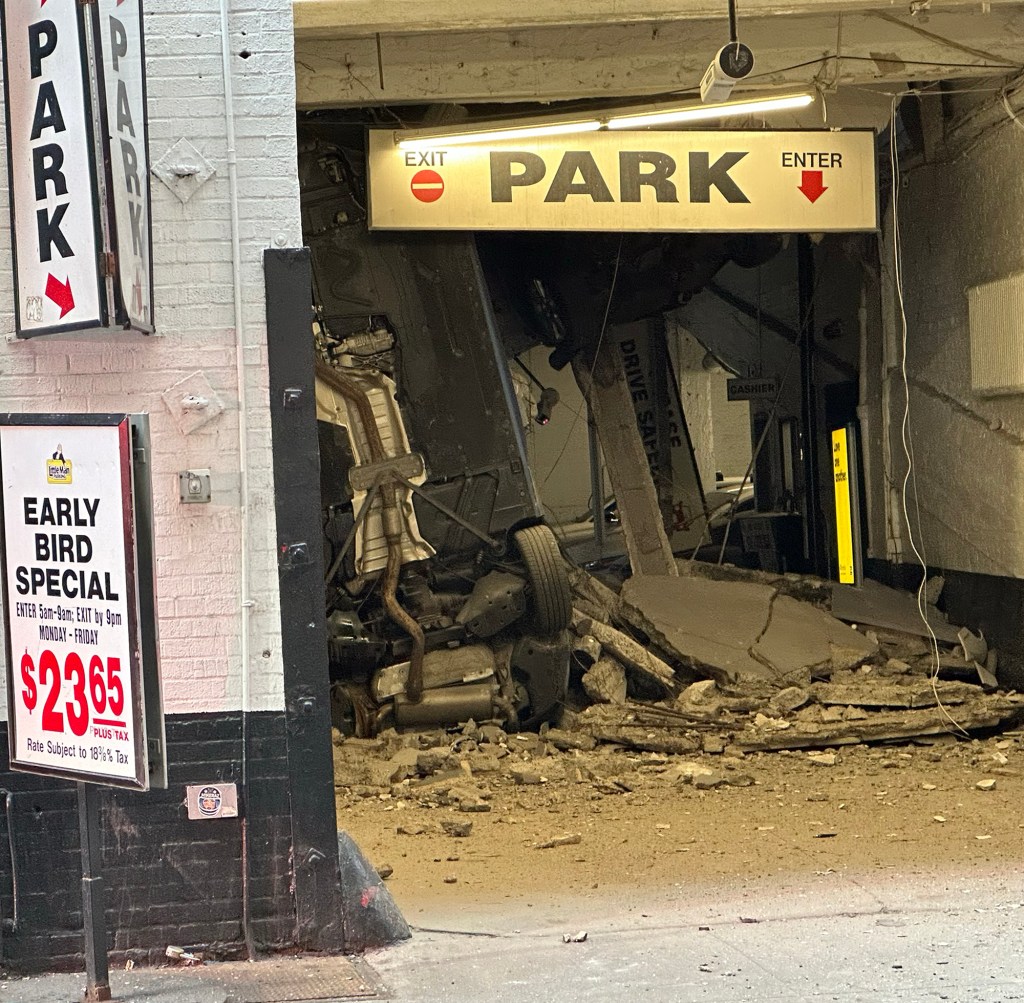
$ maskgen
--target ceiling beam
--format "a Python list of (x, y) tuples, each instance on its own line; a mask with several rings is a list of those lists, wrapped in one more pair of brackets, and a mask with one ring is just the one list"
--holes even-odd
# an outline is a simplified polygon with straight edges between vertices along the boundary
[[(721, 26), (727, 25), (727, 0), (533, 0), (528, 4), (512, 4), (505, 0), (467, 0), (426, 4), (421, 0), (292, 0), (296, 38), (372, 36), (378, 34), (438, 33), (449, 31), (512, 30), (558, 25), (579, 26), (612, 23), (624, 24), (700, 20), (713, 20)], [(743, 0), (740, 11), (741, 29), (746, 19), (755, 17), (860, 13), (883, 10), (900, 15), (909, 12), (911, 0), (899, 3), (888, 0)], [(923, 23), (932, 13), (967, 12), (979, 18), (983, 11), (1019, 7), (1021, 0), (932, 0), (919, 17)]]
[[(724, 41), (723, 25), (716, 21), (675, 22), (659, 25), (637, 23), (508, 32), (445, 32), (429, 35), (356, 36), (333, 39), (298, 39), (296, 43), (297, 105), (304, 109), (411, 103), (545, 102), (586, 98), (615, 100), (630, 97), (694, 91), (711, 57)], [(873, 14), (746, 19), (743, 37), (755, 53), (755, 71), (744, 87), (774, 88), (820, 84), (827, 90), (838, 84), (889, 84), (911, 80), (951, 79), (983, 75), (1010, 76), (1024, 67), (1024, 7), (994, 7), (989, 14), (931, 13), (927, 19)]]

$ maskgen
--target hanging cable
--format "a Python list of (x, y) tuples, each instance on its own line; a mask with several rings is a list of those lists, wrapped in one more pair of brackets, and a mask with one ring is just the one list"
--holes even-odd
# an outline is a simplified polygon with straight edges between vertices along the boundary
[(900, 371), (904, 392), (904, 406), (901, 424), (901, 441), (906, 461), (906, 468), (901, 484), (900, 496), (903, 516), (911, 548), (921, 567), (921, 576), (916, 595), (918, 612), (928, 634), (933, 662), (933, 669), (930, 679), (935, 703), (944, 716), (957, 731), (966, 736), (967, 732), (951, 715), (940, 698), (937, 687), (941, 661), (937, 637), (928, 619), (925, 597), (928, 575), (927, 563), (918, 545), (921, 529), (919, 506), (917, 534), (910, 519), (908, 501), (910, 478), (914, 476), (915, 501), (917, 499), (910, 419), (910, 393), (907, 366), (908, 344), (908, 325), (905, 304), (902, 269), (902, 249), (899, 222), (899, 194), (900, 182), (898, 148), (896, 134), (896, 117), (899, 100), (894, 95), (891, 106), (890, 129), (890, 161), (892, 177), (893, 249), (894, 282), (899, 312), (901, 353)]
[[(610, 311), (614, 296), (621, 262), (624, 234), (620, 234), (614, 267), (603, 317), (588, 376), (586, 393), (588, 393), (597, 364), (598, 357), (606, 332)], [(561, 460), (569, 445), (578, 422), (581, 418), (578, 412), (570, 427), (560, 451), (541, 485), (542, 489), (558, 467)]]

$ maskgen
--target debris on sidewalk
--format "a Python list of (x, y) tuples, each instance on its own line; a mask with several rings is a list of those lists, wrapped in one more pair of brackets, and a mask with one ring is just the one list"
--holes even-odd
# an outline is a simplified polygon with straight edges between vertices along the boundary
[(577, 833), (554, 838), (534, 845), (536, 849), (549, 849), (564, 846), (581, 844), (582, 840), (582, 835)]
[(574, 934), (563, 934), (563, 943), (582, 943), (586, 942), (588, 935), (587, 931), (580, 931)]

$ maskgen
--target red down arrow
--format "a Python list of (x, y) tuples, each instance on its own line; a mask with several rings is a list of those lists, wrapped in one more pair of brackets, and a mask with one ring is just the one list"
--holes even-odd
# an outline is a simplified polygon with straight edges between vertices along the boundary
[(802, 172), (802, 182), (799, 189), (811, 203), (815, 203), (828, 188), (823, 185), (823, 176), (821, 171), (805, 171)]
[(48, 274), (45, 295), (61, 309), (60, 319), (73, 309), (75, 305), (69, 277), (63, 284), (52, 274)]

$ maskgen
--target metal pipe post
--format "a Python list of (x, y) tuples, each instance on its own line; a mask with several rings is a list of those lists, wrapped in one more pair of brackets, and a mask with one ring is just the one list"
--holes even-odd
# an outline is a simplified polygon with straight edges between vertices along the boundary
[(99, 813), (100, 789), (94, 784), (79, 782), (77, 786), (82, 867), (82, 906), (87, 984), (83, 999), (85, 1003), (112, 1000), (109, 978), (105, 913), (105, 897), (102, 873), (102, 850)]
[(588, 403), (588, 437), (591, 489), (591, 505), (594, 522), (594, 532), (593, 536), (598, 556), (603, 556), (604, 538), (604, 504), (603, 475), (601, 465), (599, 442), (595, 421)]

